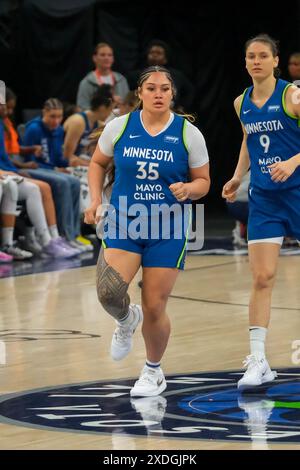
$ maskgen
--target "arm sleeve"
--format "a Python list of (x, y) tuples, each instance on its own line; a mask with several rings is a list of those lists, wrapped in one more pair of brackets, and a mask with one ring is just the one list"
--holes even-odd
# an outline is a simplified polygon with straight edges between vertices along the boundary
[(198, 168), (203, 166), (209, 162), (209, 158), (205, 140), (202, 134), (198, 128), (187, 121), (186, 132), (186, 143), (189, 155), (189, 168)]
[(122, 131), (125, 123), (129, 115), (125, 115), (114, 119), (108, 123), (106, 125), (98, 141), (98, 144), (101, 152), (108, 157), (113, 157), (114, 149), (114, 143), (115, 141)]

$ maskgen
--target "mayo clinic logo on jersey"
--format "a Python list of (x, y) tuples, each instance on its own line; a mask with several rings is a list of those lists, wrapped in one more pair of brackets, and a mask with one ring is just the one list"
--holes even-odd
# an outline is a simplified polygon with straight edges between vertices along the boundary
[(164, 142), (174, 144), (178, 144), (179, 142), (179, 137), (173, 136), (168, 136), (168, 135), (164, 137)]
[(136, 379), (111, 380), (65, 385), (1, 396), (0, 401), (0, 422), (56, 431), (75, 432), (95, 434), (110, 434), (113, 442), (117, 445), (118, 438), (125, 435), (127, 444), (138, 436), (184, 439), (235, 441), (250, 443), (283, 443), (300, 444), (300, 391), (299, 386), (300, 368), (278, 369), (278, 378), (273, 382), (242, 393), (237, 391), (237, 381), (244, 372), (240, 370), (217, 372), (201, 372), (166, 376), (168, 388), (163, 395), (153, 397), (131, 398), (130, 391)]
[(276, 163), (280, 163), (282, 161), (281, 157), (277, 156), (273, 157), (259, 157), (258, 162), (260, 169), (263, 174), (271, 174), (271, 170), (270, 165), (272, 165)]

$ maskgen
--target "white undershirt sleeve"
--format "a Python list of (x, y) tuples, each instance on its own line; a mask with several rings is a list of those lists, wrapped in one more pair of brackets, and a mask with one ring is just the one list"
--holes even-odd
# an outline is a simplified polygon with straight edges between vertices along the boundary
[(106, 124), (102, 133), (98, 141), (98, 144), (101, 152), (108, 157), (113, 157), (114, 149), (114, 143), (117, 138), (120, 134), (129, 115), (125, 115), (115, 118)]
[(209, 162), (209, 158), (205, 140), (202, 134), (198, 128), (189, 122), (187, 122), (186, 128), (185, 133), (186, 131), (186, 143), (189, 155), (189, 168), (198, 168), (203, 166)]

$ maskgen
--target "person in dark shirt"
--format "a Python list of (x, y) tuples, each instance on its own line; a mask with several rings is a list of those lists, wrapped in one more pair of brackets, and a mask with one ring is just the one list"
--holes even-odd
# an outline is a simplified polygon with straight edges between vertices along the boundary
[[(173, 78), (176, 89), (176, 95), (174, 98), (174, 108), (187, 111), (191, 111), (195, 93), (193, 84), (190, 81), (181, 70), (169, 66), (170, 54), (170, 49), (167, 43), (158, 39), (153, 39), (148, 45), (146, 52), (146, 65), (151, 66), (155, 66), (155, 65), (167, 67)], [(136, 89), (138, 76), (140, 75), (141, 70), (137, 70), (128, 75), (129, 84), (131, 89)]]

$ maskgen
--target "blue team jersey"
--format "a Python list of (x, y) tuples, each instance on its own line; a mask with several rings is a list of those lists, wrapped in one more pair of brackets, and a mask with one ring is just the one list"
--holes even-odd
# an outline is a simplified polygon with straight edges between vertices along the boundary
[(244, 93), (240, 111), (240, 119), (244, 126), (247, 134), (247, 145), (250, 157), (251, 171), (251, 178), (250, 185), (261, 189), (272, 190), (281, 190), (291, 188), (300, 187), (300, 168), (298, 167), (285, 183), (276, 183), (272, 181), (269, 166), (274, 163), (287, 160), (300, 152), (300, 119), (292, 116), (288, 114), (285, 108), (285, 95), (287, 90), (292, 84), (286, 81), (279, 79), (276, 84), (274, 92), (262, 108), (258, 108), (251, 100), (253, 86), (247, 89)]
[(88, 119), (88, 118), (85, 112), (79, 112), (81, 113), (76, 113), (82, 116), (85, 122), (85, 129), (82, 135), (81, 136), (76, 149), (74, 153), (77, 157), (87, 152), (86, 148), (90, 143), (89, 137), (93, 130), (97, 129), (97, 121), (91, 129)]
[(188, 153), (184, 140), (184, 130), (186, 123), (185, 119), (175, 114), (172, 123), (162, 132), (155, 136), (151, 136), (144, 128), (141, 121), (140, 111), (136, 111), (129, 114), (121, 134), (115, 139), (114, 148), (115, 178), (111, 199), (111, 204), (119, 211), (119, 196), (127, 196), (128, 207), (134, 204), (142, 204), (147, 208), (149, 216), (153, 204), (164, 204), (168, 205), (179, 204), (169, 189), (170, 184), (180, 182), (187, 182), (189, 172)]

